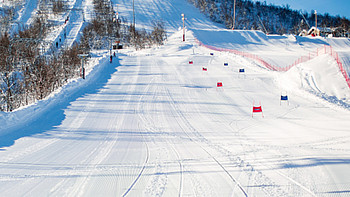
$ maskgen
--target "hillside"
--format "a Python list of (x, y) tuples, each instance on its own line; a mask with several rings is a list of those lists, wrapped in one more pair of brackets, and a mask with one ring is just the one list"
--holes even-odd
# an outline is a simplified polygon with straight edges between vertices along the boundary
[[(267, 34), (292, 34), (297, 35), (303, 31), (301, 30), (309, 30), (311, 26), (315, 26), (315, 15), (314, 11), (301, 13), (299, 10), (294, 10), (289, 7), (287, 1), (285, 6), (279, 6), (268, 4), (264, 0), (264, 2), (248, 0), (236, 0), (235, 21), (235, 29), (246, 30), (260, 30)], [(199, 9), (204, 14), (213, 21), (224, 24), (227, 29), (232, 29), (233, 25), (234, 5), (234, 0), (187, 0)], [(323, 14), (317, 13), (317, 26), (320, 28), (333, 28), (333, 36), (341, 37), (348, 36), (350, 31), (350, 20), (344, 17), (337, 16), (333, 16), (327, 13)], [(321, 31), (322, 37), (326, 34)]]

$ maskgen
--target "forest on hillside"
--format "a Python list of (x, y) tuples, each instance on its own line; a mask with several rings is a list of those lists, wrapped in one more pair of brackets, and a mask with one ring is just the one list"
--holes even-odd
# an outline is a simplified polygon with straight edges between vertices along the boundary
[[(260, 30), (268, 34), (293, 34), (298, 35), (303, 30), (309, 30), (311, 26), (315, 26), (315, 15), (314, 11), (306, 12), (301, 12), (297, 10), (292, 10), (288, 5), (282, 6), (269, 5), (265, 2), (254, 2), (250, 0), (236, 0), (235, 13), (235, 29), (248, 30)], [(213, 21), (219, 23), (223, 24), (228, 28), (232, 28), (233, 26), (234, 0), (187, 0), (197, 7), (203, 13)], [(327, 13), (325, 14), (317, 14), (317, 26), (321, 29), (331, 29), (333, 33), (333, 36), (349, 36), (350, 28), (350, 21), (346, 18), (338, 16), (332, 16)]]
[[(62, 47), (61, 38), (56, 42), (45, 41), (50, 32), (54, 32), (61, 27), (66, 28), (69, 16), (69, 8), (65, 1), (49, 0), (51, 1), (40, 1), (39, 5), (39, 9), (31, 24), (27, 26), (20, 26), (18, 31), (14, 31), (11, 27), (15, 22), (16, 10), (20, 9), (25, 1), (19, 1), (8, 7), (0, 7), (0, 111), (10, 112), (21, 107), (34, 103), (47, 97), (53, 92), (69, 82), (68, 80), (81, 77), (84, 78), (85, 74), (81, 67), (81, 54), (89, 57), (92, 50), (109, 50), (112, 41), (121, 41), (125, 46), (134, 48), (137, 50), (151, 47), (157, 45), (162, 45), (167, 36), (162, 21), (153, 21), (153, 29), (150, 33), (143, 29), (139, 30), (135, 28), (133, 24), (129, 24), (125, 19), (117, 20), (110, 0), (93, 0), (94, 10), (94, 18), (85, 24), (80, 37), (74, 43), (71, 47)], [(49, 19), (49, 14), (53, 18), (59, 18), (54, 22)], [(66, 38), (66, 30), (62, 38)], [(64, 23), (62, 19), (67, 17)], [(48, 44), (49, 48), (44, 47)]]

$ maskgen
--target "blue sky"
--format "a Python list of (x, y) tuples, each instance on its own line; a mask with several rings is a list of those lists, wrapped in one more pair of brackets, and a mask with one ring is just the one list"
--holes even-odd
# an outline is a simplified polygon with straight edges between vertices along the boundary
[[(286, 4), (290, 5), (290, 8), (294, 10), (301, 10), (306, 11), (309, 13), (313, 10), (317, 10), (317, 12), (322, 14), (327, 13), (334, 16), (338, 15), (342, 17), (344, 16), (349, 19), (350, 19), (350, 0), (267, 0), (266, 1), (267, 5), (271, 3), (277, 5), (286, 5)], [(252, 1), (257, 1), (264, 2), (265, 0), (254, 0)]]

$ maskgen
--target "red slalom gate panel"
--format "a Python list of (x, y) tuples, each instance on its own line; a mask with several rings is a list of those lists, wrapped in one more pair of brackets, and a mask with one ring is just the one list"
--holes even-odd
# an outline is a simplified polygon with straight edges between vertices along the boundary
[(207, 68), (205, 67), (202, 68), (203, 71), (207, 71)]
[(252, 116), (253, 118), (253, 114), (256, 113), (261, 113), (262, 115), (262, 117), (264, 117), (261, 105), (259, 106), (253, 106)]
[(189, 61), (189, 64), (193, 64), (193, 61)]
[(217, 82), (217, 87), (222, 87), (223, 86), (222, 82)]
[(260, 106), (258, 107), (253, 107), (253, 113), (263, 112), (262, 111), (262, 107)]

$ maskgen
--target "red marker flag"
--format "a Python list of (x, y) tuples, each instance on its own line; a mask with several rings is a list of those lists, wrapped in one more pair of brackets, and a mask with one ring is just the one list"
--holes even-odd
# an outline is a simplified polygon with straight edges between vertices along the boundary
[(262, 107), (260, 106), (258, 107), (253, 107), (253, 113), (262, 112)]

